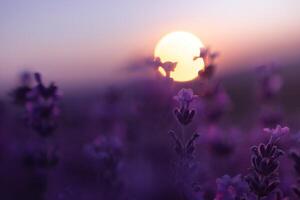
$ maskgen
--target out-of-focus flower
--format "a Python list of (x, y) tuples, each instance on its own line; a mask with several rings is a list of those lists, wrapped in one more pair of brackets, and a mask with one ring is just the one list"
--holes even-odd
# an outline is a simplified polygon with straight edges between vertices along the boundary
[(249, 191), (248, 184), (247, 186), (247, 182), (245, 182), (241, 176), (242, 175), (237, 175), (233, 177), (231, 177), (228, 175), (224, 175), (223, 177), (219, 178), (216, 180), (217, 186), (217, 193), (215, 199), (216, 200), (236, 200), (241, 199), (239, 200), (245, 199)]
[(158, 57), (154, 59), (154, 65), (157, 67), (155, 68), (162, 67), (166, 73), (166, 77), (169, 78), (170, 78), (170, 73), (175, 70), (177, 63), (178, 62), (165, 61), (167, 62), (161, 62), (161, 59)]
[(275, 143), (283, 136), (289, 133), (289, 128), (287, 127), (282, 127), (279, 125), (277, 125), (275, 129), (266, 128), (262, 129), (267, 133), (271, 134), (271, 141)]
[(197, 60), (199, 58), (203, 59), (204, 65), (204, 69), (199, 71), (199, 73), (198, 73), (200, 78), (202, 77), (207, 78), (211, 78), (214, 74), (216, 66), (214, 62), (215, 60), (219, 55), (219, 53), (217, 52), (211, 52), (210, 48), (200, 48), (200, 55), (193, 58), (193, 60)]
[(57, 86), (52, 82), (49, 86), (45, 86), (43, 82), (42, 83), (42, 78), (40, 74), (35, 72), (34, 77), (37, 84), (36, 86), (32, 88), (32, 91), (28, 95), (29, 99), (33, 101), (38, 100), (43, 101), (41, 100), (48, 101), (57, 101), (61, 95), (60, 91), (59, 91)]
[(261, 144), (258, 146), (252, 146), (252, 152), (251, 163), (252, 165), (250, 173), (246, 178), (247, 181), (251, 190), (258, 198), (262, 198), (267, 196), (275, 190), (279, 184), (279, 177), (278, 173), (279, 165), (279, 157), (283, 155), (284, 151), (277, 146), (276, 144), (282, 136), (290, 130), (286, 127), (282, 128), (279, 126), (277, 126), (276, 129), (264, 129), (271, 134), (270, 139), (267, 144)]
[(26, 103), (27, 117), (29, 125), (42, 136), (45, 137), (51, 135), (56, 127), (56, 118), (60, 115), (60, 110), (58, 105), (58, 101), (60, 96), (57, 86), (52, 82), (48, 87), (44, 85), (41, 79), (41, 75), (36, 72), (35, 78), (37, 85), (31, 89), (28, 95), (28, 100)]
[(282, 87), (283, 83), (282, 78), (278, 73), (275, 66), (274, 65), (268, 66), (262, 65), (264, 66), (259, 66), (257, 69), (259, 77), (259, 87), (260, 95), (263, 100), (268, 100), (272, 99), (278, 95)]
[(45, 86), (42, 81), (41, 75), (38, 73), (34, 73), (34, 80), (36, 81), (36, 85), (33, 88), (31, 85), (31, 74), (26, 74), (22, 76), (22, 86), (18, 87), (13, 93), (14, 100), (16, 104), (22, 105), (26, 110), (26, 118), (28, 123), (30, 127), (39, 133), (43, 137), (51, 135), (56, 127), (56, 123), (55, 118), (60, 114), (60, 110), (58, 105), (58, 101), (61, 94), (56, 85), (52, 82), (49, 86)]
[(13, 98), (14, 103), (21, 106), (24, 106), (28, 100), (28, 94), (29, 94), (31, 90), (32, 78), (31, 73), (27, 72), (25, 72), (21, 74), (20, 81), (20, 86), (19, 86), (15, 89), (12, 91), (11, 95)]

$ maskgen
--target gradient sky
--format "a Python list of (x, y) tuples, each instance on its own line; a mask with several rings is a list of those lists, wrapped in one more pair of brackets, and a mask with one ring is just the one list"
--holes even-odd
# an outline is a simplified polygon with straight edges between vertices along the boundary
[(219, 62), (221, 72), (257, 65), (272, 61), (283, 63), (297, 59), (300, 55), (300, 0), (294, 0), (189, 0), (154, 0), (150, 1), (136, 0), (42, 0), (0, 0), (0, 85), (15, 83), (16, 75), (24, 69), (37, 70), (46, 74), (49, 79), (65, 84), (76, 86), (80, 84), (87, 84), (91, 81), (110, 81), (125, 76), (121, 68), (146, 56), (151, 56), (156, 42), (166, 33), (178, 30), (188, 31), (197, 35), (205, 45), (209, 45), (222, 53)]

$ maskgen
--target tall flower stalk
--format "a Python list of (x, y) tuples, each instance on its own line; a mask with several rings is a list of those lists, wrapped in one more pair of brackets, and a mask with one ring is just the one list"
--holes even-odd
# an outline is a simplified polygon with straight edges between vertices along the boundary
[(185, 130), (186, 126), (187, 126), (191, 123), (193, 119), (195, 114), (195, 110), (190, 107), (192, 102), (198, 97), (192, 93), (194, 92), (190, 89), (181, 89), (178, 93), (174, 98), (178, 102), (179, 107), (175, 108), (174, 113), (175, 117), (179, 124), (181, 128), (181, 135), (173, 131), (169, 131), (175, 143), (175, 151), (178, 157), (178, 161), (176, 163), (175, 170), (176, 176), (179, 186), (179, 187), (183, 189), (183, 196), (186, 197), (189, 195), (187, 191), (192, 187), (193, 182), (190, 176), (192, 171), (189, 171), (193, 164), (193, 156), (195, 149), (194, 141), (198, 138), (198, 134), (194, 133), (190, 138), (187, 138), (187, 134)]
[(22, 105), (25, 110), (25, 118), (28, 126), (40, 136), (37, 141), (32, 142), (31, 148), (28, 149), (23, 159), (25, 166), (27, 166), (36, 178), (41, 181), (38, 193), (40, 193), (39, 199), (44, 199), (44, 195), (47, 187), (47, 173), (46, 169), (52, 169), (58, 162), (58, 149), (51, 139), (57, 126), (57, 118), (60, 113), (59, 104), (60, 94), (57, 86), (52, 82), (48, 87), (43, 83), (41, 75), (35, 72), (34, 76), (35, 86), (31, 86), (28, 82), (30, 75), (23, 77), (23, 84), (13, 92), (15, 101), (18, 105)]
[(246, 179), (251, 190), (258, 200), (265, 198), (269, 195), (276, 189), (280, 182), (279, 179), (279, 157), (283, 155), (284, 151), (278, 147), (278, 143), (281, 137), (289, 132), (289, 127), (282, 127), (278, 125), (275, 129), (269, 129), (267, 128), (263, 130), (271, 135), (269, 141), (265, 144), (261, 143), (260, 145), (252, 147), (251, 165), (250, 172), (246, 177)]

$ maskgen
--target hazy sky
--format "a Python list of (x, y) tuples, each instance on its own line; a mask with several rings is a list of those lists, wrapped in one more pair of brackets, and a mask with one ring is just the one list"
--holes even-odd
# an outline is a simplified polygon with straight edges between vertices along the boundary
[(0, 84), (13, 83), (17, 74), (24, 69), (39, 70), (50, 78), (62, 83), (77, 84), (86, 83), (91, 80), (111, 80), (124, 74), (118, 69), (127, 66), (129, 62), (152, 54), (156, 42), (166, 33), (178, 30), (189, 31), (197, 35), (205, 45), (209, 45), (222, 53), (219, 62), (221, 71), (227, 71), (231, 68), (241, 68), (271, 61), (280, 62), (285, 62), (300, 55), (300, 0), (200, 0), (109, 0), (0, 0)]

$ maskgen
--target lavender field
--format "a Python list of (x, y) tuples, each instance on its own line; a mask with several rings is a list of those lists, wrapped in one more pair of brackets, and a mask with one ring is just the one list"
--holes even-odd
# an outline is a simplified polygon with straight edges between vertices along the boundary
[[(299, 109), (295, 110), (299, 104), (297, 81), (292, 78), (285, 80), (289, 73), (271, 65), (261, 66), (251, 73), (234, 75), (227, 77), (215, 77), (214, 72), (217, 67), (214, 63), (215, 58), (209, 50), (199, 56), (205, 60), (205, 68), (200, 71), (197, 79), (188, 83), (179, 83), (168, 77), (159, 76), (151, 80), (137, 81), (123, 85), (84, 92), (64, 93), (56, 83), (43, 82), (45, 74), (26, 72), (22, 73), (16, 86), (1, 101), (1, 114), (0, 189), (1, 199), (26, 199), (30, 200), (55, 199), (89, 200), (98, 199), (146, 199), (167, 199), (190, 200), (213, 199), (217, 200), (254, 199), (298, 199), (300, 195), (299, 177), (300, 173), (300, 137), (298, 132)], [(165, 67), (166, 63), (153, 61), (151, 65), (153, 72), (157, 72), (156, 67)], [(295, 92), (290, 93), (291, 87)], [(240, 76), (244, 78), (232, 78)]]
[(29, 0), (0, 0), (0, 200), (295, 200), (300, 199), (300, 27), (300, 0), (254, 0), (250, 1), (166, 0), (162, 1), (128, 0), (103, 1), (99, 0), (47, 0), (43, 1)]

